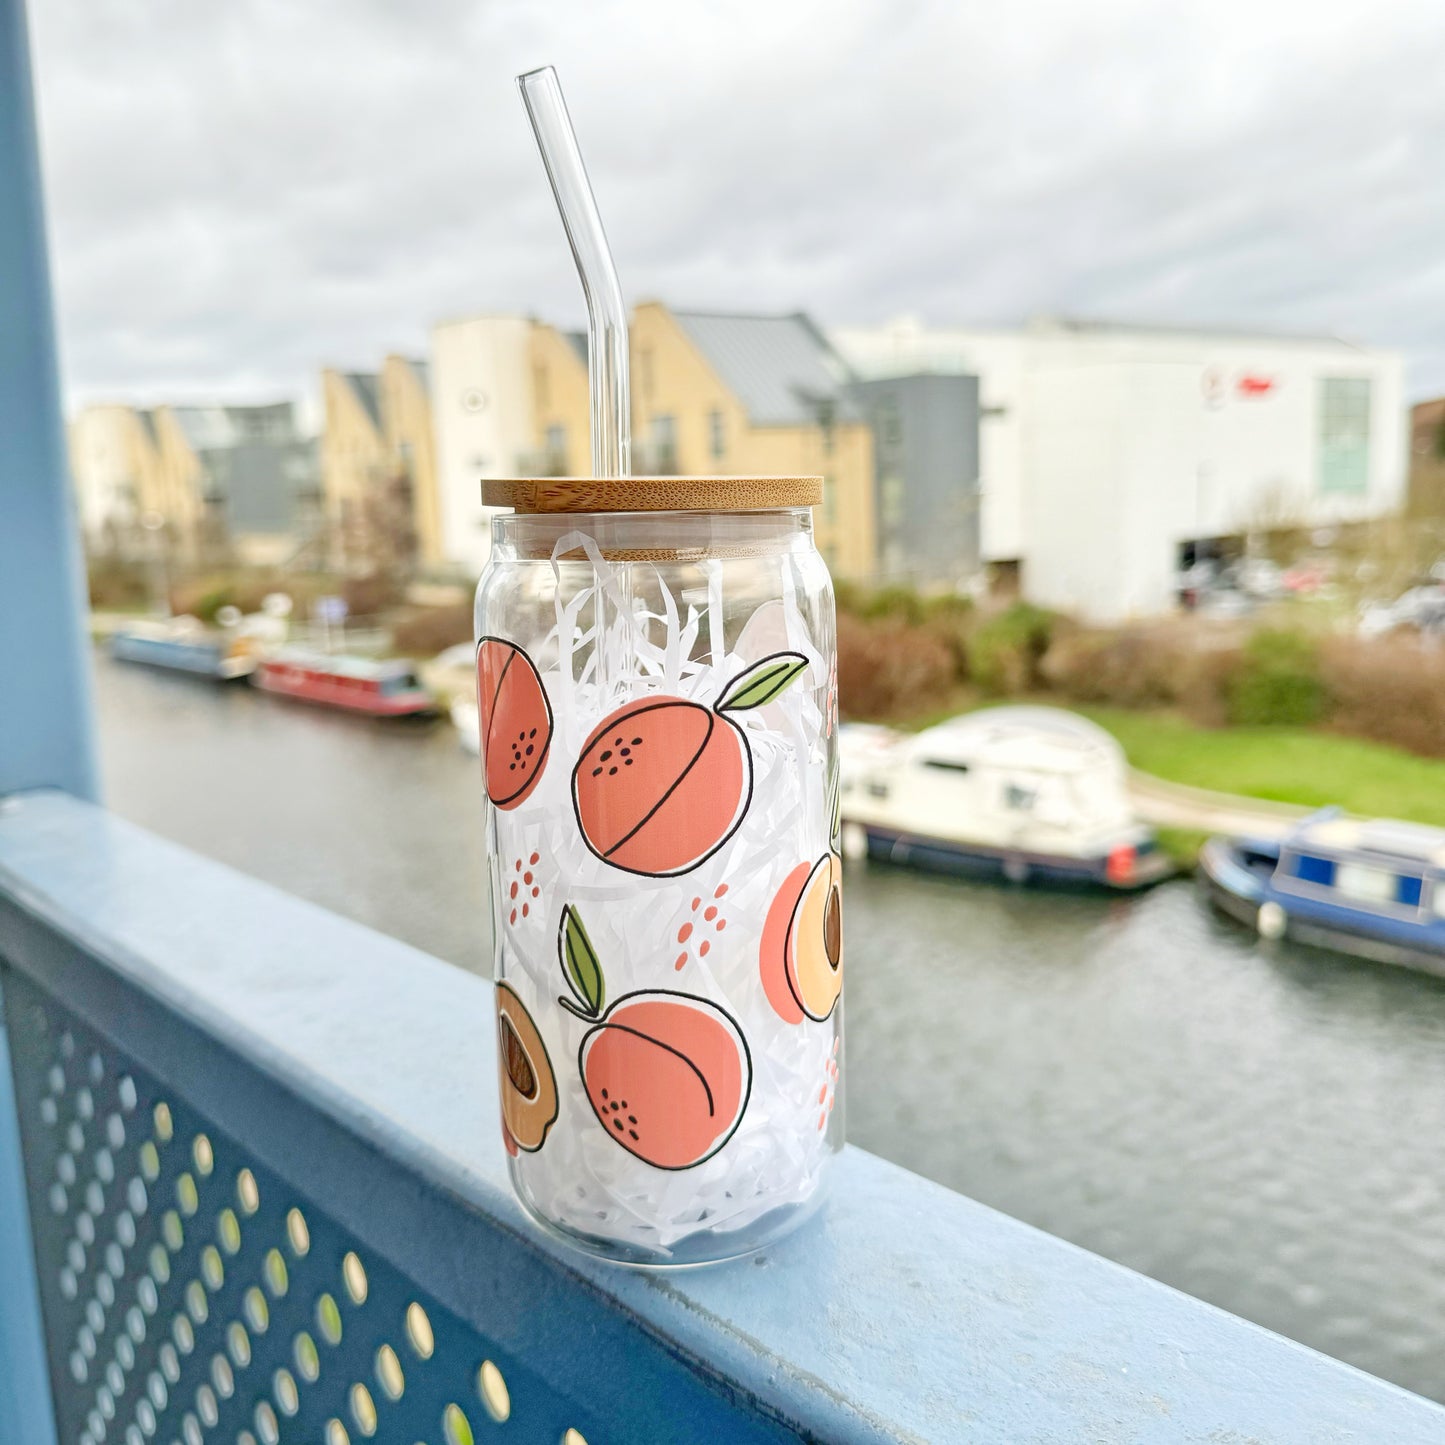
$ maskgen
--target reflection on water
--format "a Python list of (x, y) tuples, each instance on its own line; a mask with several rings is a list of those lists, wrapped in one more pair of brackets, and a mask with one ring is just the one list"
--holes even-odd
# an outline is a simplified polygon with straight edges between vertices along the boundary
[[(1001, 889), (853, 863), (846, 874), (848, 1122), (851, 1141), (1071, 1240), (1423, 1393), (1445, 1397), (1445, 983), (1303, 949), (1265, 950), (1245, 933), (1203, 911), (1187, 884), (1171, 884), (1139, 899), (1108, 900)], [(382, 724), (99, 660), (97, 667), (107, 799), (118, 812), (197, 849), (476, 971), (489, 967), (480, 778), (446, 724)]]

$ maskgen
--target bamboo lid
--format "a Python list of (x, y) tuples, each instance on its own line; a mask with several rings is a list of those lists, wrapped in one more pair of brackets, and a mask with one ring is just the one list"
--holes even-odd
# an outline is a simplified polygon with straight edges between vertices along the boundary
[(631, 476), (623, 478), (543, 478), (521, 479), (489, 478), (482, 481), (482, 501), (488, 506), (513, 508), (519, 514), (598, 512), (746, 512), (817, 506), (822, 502), (822, 477), (643, 477)]

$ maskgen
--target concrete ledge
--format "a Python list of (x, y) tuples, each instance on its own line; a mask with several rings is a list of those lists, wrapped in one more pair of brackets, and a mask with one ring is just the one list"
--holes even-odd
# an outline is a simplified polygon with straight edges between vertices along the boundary
[(749, 1411), (812, 1438), (831, 1441), (1166, 1442), (1424, 1442), (1445, 1440), (1445, 1410), (1068, 1245), (852, 1148), (843, 1156), (832, 1203), (814, 1226), (755, 1261), (666, 1277), (637, 1275), (580, 1260), (529, 1228), (510, 1197), (499, 1143), (489, 985), (410, 948), (267, 887), (62, 795), (36, 794), (0, 802), (0, 955), (44, 988), (58, 985), (56, 941), (187, 1020), (430, 1189), (461, 1198), (504, 1250), (545, 1257), (586, 1295), (634, 1322)]

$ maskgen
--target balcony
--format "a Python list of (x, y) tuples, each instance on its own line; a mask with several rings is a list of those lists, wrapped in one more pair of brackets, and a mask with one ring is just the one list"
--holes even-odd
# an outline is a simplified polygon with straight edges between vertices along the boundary
[(816, 1225), (755, 1259), (704, 1271), (643, 1275), (585, 1261), (528, 1226), (509, 1194), (499, 1141), (490, 986), (421, 953), (180, 849), (58, 791), (11, 795), (0, 812), (0, 975), (10, 1067), (0, 1075), (0, 1378), (25, 1393), (2, 1418), (30, 1420), (24, 1445), (162, 1441), (524, 1441), (831, 1440), (1422, 1442), (1445, 1435), (1444, 1410), (1029, 1228), (853, 1148), (844, 1153), (834, 1198)]
[(500, 1142), (489, 984), (121, 822), (95, 804), (83, 608), (63, 456), (23, 9), (0, 3), (0, 429), (8, 448), (0, 480), (0, 1164), (0, 1440), (6, 1445), (352, 1445), (473, 1445), (493, 1439), (556, 1445), (690, 1441), (1277, 1442), (1411, 1445), (1445, 1438), (1445, 1410), (1061, 1242), (853, 1148), (844, 1152), (826, 1211), (783, 1245), (733, 1265), (676, 1274), (637, 1274), (581, 1259), (528, 1225), (508, 1190)]

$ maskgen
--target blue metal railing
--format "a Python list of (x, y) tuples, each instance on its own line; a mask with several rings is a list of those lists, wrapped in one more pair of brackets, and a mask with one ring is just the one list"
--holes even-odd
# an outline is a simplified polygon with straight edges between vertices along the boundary
[(1133, 1441), (1420, 1442), (1445, 1440), (1445, 1410), (1016, 1223), (852, 1148), (840, 1160), (834, 1197), (814, 1225), (750, 1261), (673, 1276), (631, 1274), (576, 1257), (526, 1224), (508, 1189), (500, 1144), (492, 1004), (483, 981), (146, 834), (83, 801), (95, 791), (75, 529), (65, 482), (24, 16), (19, 0), (0, 3), (0, 645), (0, 1445), (352, 1445), (474, 1445), (491, 1438), (573, 1445), (676, 1441)]
[(96, 789), (80, 551), (69, 490), (52, 317), (52, 305), (23, 0), (0, 0), (0, 794), (25, 787), (58, 786), (80, 797), (95, 797)]
[[(472, 1438), (600, 1445), (682, 1440), (1186, 1441), (1418, 1442), (1445, 1440), (1445, 1410), (1008, 1219), (852, 1148), (841, 1157), (834, 1197), (817, 1223), (751, 1261), (672, 1275), (640, 1275), (584, 1260), (527, 1225), (510, 1195), (497, 1136), (496, 1063), (487, 983), (55, 793), (14, 798), (0, 820), (0, 963), (55, 1406), (64, 1445), (226, 1440), (303, 1442), (464, 1440), (454, 1404)], [(487, 1361), (506, 1392), (508, 1421), (497, 1425), (481, 1374)], [(435, 1348), (419, 1352), (406, 1324), (412, 1303), (426, 1314)], [(306, 1249), (297, 1248), (290, 1211), (304, 1220)], [(359, 1304), (348, 1254), (367, 1280)]]

